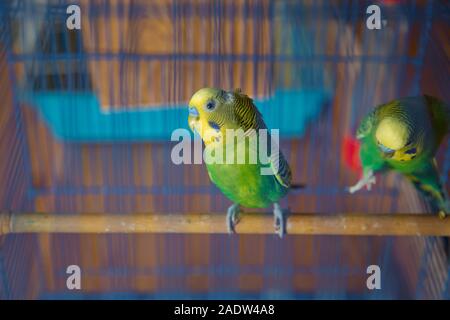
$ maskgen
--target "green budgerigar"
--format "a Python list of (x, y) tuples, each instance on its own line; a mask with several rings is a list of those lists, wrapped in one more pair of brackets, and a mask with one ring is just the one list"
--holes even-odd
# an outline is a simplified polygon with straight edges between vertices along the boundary
[(450, 130), (450, 107), (441, 101), (428, 95), (402, 98), (376, 107), (371, 113), (364, 118), (357, 132), (357, 137), (360, 141), (360, 158), (363, 170), (363, 176), (357, 184), (348, 189), (352, 193), (366, 186), (369, 191), (371, 186), (375, 182), (375, 173), (390, 170), (394, 170), (401, 173), (409, 179), (430, 204), (432, 209), (442, 218), (449, 213), (449, 201), (447, 193), (440, 179), (435, 159), (436, 152)]
[[(255, 146), (249, 142), (249, 138), (255, 137), (260, 141), (260, 129), (267, 129), (261, 115), (250, 97), (244, 94), (239, 90), (229, 91), (213, 88), (203, 88), (196, 92), (189, 102), (189, 113), (188, 120), (190, 128), (201, 136), (206, 148), (218, 154), (226, 155), (226, 148), (234, 149), (234, 159), (220, 163), (206, 163), (210, 179), (234, 204), (228, 209), (226, 221), (229, 233), (234, 232), (238, 214), (241, 206), (249, 208), (264, 208), (274, 204), (275, 229), (281, 238), (286, 231), (286, 215), (277, 202), (287, 194), (291, 187), (291, 173), (288, 163), (276, 147), (277, 152), (267, 155), (267, 162), (262, 162), (259, 156), (255, 162), (250, 162), (251, 152), (259, 154), (260, 142)], [(230, 130), (242, 130), (245, 139), (227, 139), (227, 135)], [(237, 160), (238, 150), (244, 150), (241, 154), (245, 154), (245, 161)], [(276, 143), (268, 134), (268, 145)], [(264, 168), (271, 171), (267, 174), (261, 174)]]

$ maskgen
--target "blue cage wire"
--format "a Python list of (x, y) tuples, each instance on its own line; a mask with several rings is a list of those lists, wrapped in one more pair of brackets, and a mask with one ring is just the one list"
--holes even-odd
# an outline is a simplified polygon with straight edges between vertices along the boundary
[[(395, 174), (384, 177), (375, 190), (350, 197), (345, 190), (358, 176), (346, 167), (342, 155), (342, 139), (354, 133), (359, 120), (374, 106), (398, 97), (428, 92), (449, 101), (449, 60), (445, 50), (449, 8), (445, 1), (378, 1), (384, 21), (382, 30), (366, 29), (366, 8), (373, 2), (357, 1), (75, 1), (81, 9), (81, 30), (66, 29), (68, 1), (44, 0), (27, 1), (13, 0), (1, 2), (1, 89), (6, 103), (1, 109), (2, 154), (7, 155), (1, 167), (0, 202), (2, 210), (50, 212), (58, 214), (92, 212), (127, 214), (138, 212), (224, 212), (230, 202), (210, 183), (204, 166), (175, 166), (170, 160), (172, 129), (186, 127), (186, 102), (196, 89), (206, 86), (242, 89), (253, 97), (271, 128), (281, 128), (281, 147), (293, 169), (294, 180), (307, 183), (308, 189), (288, 196), (283, 203), (293, 211), (332, 214), (336, 212), (422, 212), (428, 210), (409, 184)], [(316, 236), (290, 236), (281, 242), (273, 236), (241, 235), (232, 238), (221, 235), (105, 235), (16, 235), (2, 237), (0, 256), (0, 298), (175, 298), (196, 297), (219, 298), (449, 298), (449, 275), (441, 239), (430, 237), (362, 237)], [(67, 291), (65, 267), (77, 263), (83, 268), (83, 291)], [(375, 263), (384, 271), (382, 291), (368, 291), (365, 285), (366, 268)], [(438, 157), (444, 181), (449, 181), (450, 149), (444, 146)]]

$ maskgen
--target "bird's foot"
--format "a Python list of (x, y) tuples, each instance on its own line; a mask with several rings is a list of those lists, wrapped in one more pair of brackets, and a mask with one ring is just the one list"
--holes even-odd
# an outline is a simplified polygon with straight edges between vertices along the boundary
[(235, 233), (235, 226), (238, 222), (239, 221), (239, 217), (238, 217), (240, 209), (239, 204), (234, 204), (228, 208), (227, 213), (226, 219), (227, 229), (229, 234)]
[(372, 187), (372, 185), (376, 184), (376, 177), (374, 176), (372, 171), (369, 171), (368, 174), (366, 174), (354, 185), (348, 188), (348, 191), (352, 194), (361, 189), (365, 187), (366, 187), (368, 191), (370, 191)]
[(445, 211), (444, 210), (440, 210), (438, 214), (439, 218), (441, 219), (445, 219), (447, 215)]
[(287, 213), (283, 210), (281, 208), (279, 204), (275, 202), (273, 211), (274, 219), (275, 230), (281, 239), (286, 234), (287, 218)]

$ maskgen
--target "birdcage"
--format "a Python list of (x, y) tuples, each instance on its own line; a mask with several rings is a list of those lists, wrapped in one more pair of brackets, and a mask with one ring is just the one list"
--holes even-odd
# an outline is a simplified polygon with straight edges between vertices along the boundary
[[(0, 110), (0, 208), (3, 213), (0, 222), (0, 298), (20, 298), (189, 298), (344, 299), (449, 298), (449, 270), (443, 238), (403, 230), (416, 215), (421, 217), (430, 210), (408, 181), (394, 172), (383, 176), (373, 190), (350, 195), (346, 188), (358, 179), (358, 172), (348, 166), (342, 151), (345, 138), (353, 136), (360, 120), (372, 107), (399, 97), (429, 93), (449, 102), (448, 5), (443, 1), (297, 1), (79, 0), (12, 0), (0, 2), (0, 76), (2, 103)], [(187, 101), (198, 88), (205, 87), (240, 88), (254, 99), (269, 128), (279, 128), (281, 148), (292, 168), (294, 181), (306, 184), (306, 188), (292, 192), (280, 203), (295, 215), (305, 213), (321, 218), (310, 223), (315, 232), (293, 232), (281, 240), (266, 227), (271, 220), (262, 210), (256, 212), (253, 220), (233, 235), (225, 234), (224, 214), (230, 203), (210, 181), (205, 166), (192, 164), (176, 165), (171, 159), (173, 130), (187, 127)], [(372, 233), (363, 228), (353, 234), (341, 214), (359, 214), (359, 219), (369, 219)], [(69, 265), (78, 265), (82, 271), (81, 290), (69, 290), (66, 282)], [(446, 143), (440, 150), (437, 159), (447, 187), (450, 168), (450, 149)], [(375, 265), (381, 269), (381, 289), (367, 288), (368, 267)], [(367, 8), (375, 3), (381, 11), (379, 25), (371, 28)], [(375, 236), (376, 223), (396, 232)], [(426, 222), (445, 230), (449, 223), (426, 218)], [(151, 227), (142, 231), (139, 221), (151, 219)], [(312, 218), (300, 215), (295, 225)], [(394, 220), (405, 214), (410, 220)]]

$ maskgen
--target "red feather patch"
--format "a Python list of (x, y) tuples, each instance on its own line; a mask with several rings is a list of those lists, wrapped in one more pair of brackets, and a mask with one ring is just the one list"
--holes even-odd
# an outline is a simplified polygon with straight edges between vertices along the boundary
[(342, 147), (343, 151), (344, 163), (352, 170), (360, 174), (362, 174), (362, 167), (359, 156), (360, 144), (360, 142), (355, 138), (351, 136), (345, 136), (343, 140), (343, 145)]

